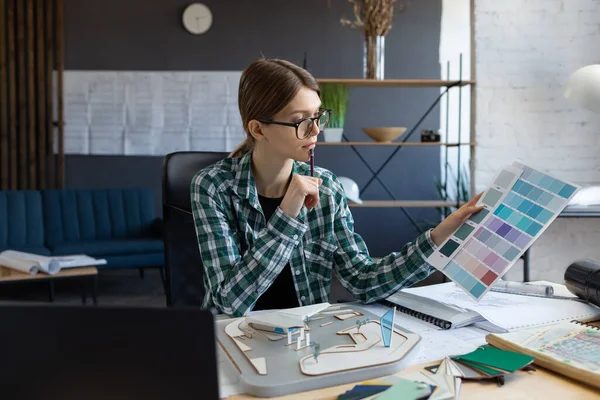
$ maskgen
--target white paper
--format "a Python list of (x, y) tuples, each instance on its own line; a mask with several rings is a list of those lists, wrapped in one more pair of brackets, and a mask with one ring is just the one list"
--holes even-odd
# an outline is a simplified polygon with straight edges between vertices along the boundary
[(0, 253), (0, 265), (10, 268), (32, 275), (34, 275), (41, 271), (50, 275), (53, 275), (59, 272), (64, 268), (70, 268), (106, 264), (106, 260), (93, 258), (86, 255), (74, 255), (47, 257), (35, 254), (11, 250), (7, 250)]
[(177, 71), (173, 72), (153, 71), (64, 71), (65, 91), (65, 154), (163, 155), (176, 151), (232, 151), (245, 137), (237, 102), (238, 86), (242, 71)]
[(12, 268), (29, 274), (34, 275), (41, 271), (51, 275), (58, 273), (60, 270), (60, 265), (58, 261), (50, 259), (50, 258), (34, 254), (21, 252), (17, 251), (7, 250), (0, 253), (0, 264), (6, 267)]
[(123, 137), (123, 128), (120, 126), (95, 126), (90, 128), (89, 153), (95, 155), (105, 155), (118, 154), (122, 153), (124, 148)]
[(488, 332), (472, 327), (466, 327), (452, 330), (442, 330), (436, 331), (432, 330), (420, 333), (421, 341), (419, 345), (420, 350), (418, 355), (410, 364), (417, 364), (440, 360), (447, 356), (461, 355), (473, 351), (478, 347), (486, 343), (485, 338)]
[(76, 255), (54, 256), (50, 258), (59, 264), (61, 269), (75, 268), (80, 267), (91, 266), (104, 265), (108, 262), (104, 259), (98, 259), (88, 256), (84, 254), (80, 254)]
[(600, 308), (585, 303), (568, 300), (559, 300), (539, 297), (525, 296), (494, 292), (489, 292), (483, 299), (478, 302), (474, 300), (459, 287), (452, 282), (442, 284), (408, 289), (411, 293), (429, 298), (444, 303), (475, 311), (494, 324), (509, 331), (530, 327), (540, 326), (567, 320), (590, 318), (600, 316)]

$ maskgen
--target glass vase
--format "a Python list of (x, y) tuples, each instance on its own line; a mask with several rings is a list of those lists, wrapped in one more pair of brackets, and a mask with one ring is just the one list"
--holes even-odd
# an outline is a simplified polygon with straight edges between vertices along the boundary
[(384, 58), (385, 50), (385, 36), (365, 36), (364, 46), (363, 67), (363, 77), (366, 79), (377, 79), (381, 80), (384, 79), (384, 66), (385, 62)]

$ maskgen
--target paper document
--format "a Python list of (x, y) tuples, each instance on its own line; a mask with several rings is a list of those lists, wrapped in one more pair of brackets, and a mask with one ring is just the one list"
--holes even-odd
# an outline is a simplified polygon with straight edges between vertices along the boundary
[[(566, 300), (558, 300), (549, 298), (524, 296), (503, 293), (489, 292), (486, 297), (478, 302), (468, 295), (459, 287), (452, 282), (416, 288), (404, 289), (412, 294), (419, 295), (446, 304), (477, 312), (492, 324), (507, 331), (556, 323), (567, 320), (592, 318), (593, 317), (600, 317), (600, 308), (584, 303)], [(563, 291), (559, 289), (559, 294)]]
[(7, 250), (0, 253), (0, 265), (32, 275), (36, 275), (39, 271), (52, 275), (58, 273), (63, 268), (70, 268), (106, 264), (106, 260), (93, 258), (86, 255), (76, 255), (49, 257), (35, 254), (11, 250)]
[(473, 351), (480, 346), (486, 343), (485, 338), (488, 332), (474, 327), (466, 327), (452, 330), (427, 331), (420, 334), (421, 338), (418, 349), (418, 355), (411, 361), (410, 365), (415, 365), (434, 361), (442, 359), (447, 356), (461, 355)]
[(244, 131), (238, 109), (237, 91), (242, 71), (71, 71), (64, 72), (64, 86), (65, 154), (163, 155), (173, 151), (232, 151), (245, 137)]

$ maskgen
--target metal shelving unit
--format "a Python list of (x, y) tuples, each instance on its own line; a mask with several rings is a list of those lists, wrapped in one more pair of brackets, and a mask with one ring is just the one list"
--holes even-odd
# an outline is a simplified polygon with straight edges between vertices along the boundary
[[(392, 200), (370, 201), (365, 201), (361, 204), (350, 203), (350, 207), (366, 207), (399, 208), (419, 231), (418, 225), (406, 210), (406, 208), (427, 207), (437, 208), (448, 207), (459, 207), (463, 204), (459, 196), (461, 180), (460, 174), (457, 175), (456, 190), (457, 196), (456, 200), (449, 201), (445, 199), (439, 200), (416, 200), (410, 201), (396, 199), (389, 188), (378, 176), (402, 147), (431, 146), (441, 146), (445, 147), (444, 184), (444, 189), (447, 190), (448, 180), (448, 148), (457, 147), (457, 165), (461, 166), (461, 148), (469, 146), (472, 155), (475, 145), (474, 141), (463, 142), (461, 133), (461, 118), (459, 118), (458, 139), (456, 143), (432, 142), (407, 142), (419, 128), (421, 124), (449, 91), (454, 88), (458, 88), (459, 113), (462, 113), (462, 97), (460, 88), (468, 86), (473, 90), (475, 80), (399, 79), (387, 79), (383, 80), (363, 79), (318, 79), (319, 83), (343, 84), (352, 87), (393, 88), (427, 88), (438, 87), (444, 89), (407, 133), (405, 133), (400, 141), (383, 143), (367, 141), (363, 142), (351, 141), (343, 134), (343, 142), (319, 142), (318, 146), (347, 146), (351, 148), (373, 175), (360, 190), (362, 194), (376, 179), (388, 194)], [(373, 170), (356, 148), (360, 146), (394, 146), (394, 150), (377, 170)], [(459, 78), (462, 78), (462, 56), (461, 54)], [(449, 119), (447, 111), (446, 116), (446, 131), (448, 133)], [(472, 165), (469, 170), (469, 178), (473, 176)], [(448, 63), (447, 68), (447, 76), (449, 76), (450, 67)], [(471, 119), (475, 118), (472, 113)], [(473, 132), (470, 137), (474, 137)]]

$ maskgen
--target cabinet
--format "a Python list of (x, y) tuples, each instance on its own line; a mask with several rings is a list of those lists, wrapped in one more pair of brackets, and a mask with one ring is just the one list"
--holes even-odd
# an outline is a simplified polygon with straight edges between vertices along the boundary
[[(466, 146), (470, 149), (469, 154), (473, 154), (475, 146), (474, 137), (474, 124), (471, 123), (470, 136), (467, 140), (463, 140), (461, 133), (461, 126), (459, 121), (458, 133), (458, 140), (454, 142), (407, 142), (418, 129), (423, 121), (439, 103), (443, 97), (455, 88), (459, 90), (458, 99), (459, 120), (461, 119), (463, 109), (461, 89), (468, 86), (471, 91), (471, 121), (474, 119), (473, 94), (475, 81), (471, 80), (402, 79), (388, 79), (384, 80), (362, 79), (317, 79), (320, 84), (342, 84), (351, 88), (356, 87), (389, 88), (393, 87), (404, 88), (440, 88), (440, 94), (413, 127), (409, 128), (396, 142), (386, 143), (380, 143), (373, 141), (349, 141), (344, 137), (345, 141), (339, 142), (319, 142), (319, 146), (350, 146), (371, 171), (373, 175), (366, 185), (359, 190), (362, 194), (372, 181), (378, 179), (392, 200), (381, 200), (365, 201), (361, 204), (350, 203), (350, 207), (365, 207), (400, 208), (417, 228), (416, 223), (404, 209), (414, 207), (428, 207), (439, 208), (460, 206), (462, 202), (458, 194), (455, 199), (444, 198), (439, 200), (407, 200), (395, 199), (391, 192), (379, 178), (378, 175), (401, 147), (438, 146), (445, 148), (446, 154), (446, 162), (444, 166), (444, 185), (455, 184), (457, 194), (459, 193), (461, 175), (457, 174), (457, 182), (448, 182), (448, 148), (457, 148), (457, 165), (461, 166), (461, 154)], [(362, 157), (356, 148), (362, 146), (392, 146), (396, 148), (379, 169), (374, 171)], [(468, 178), (472, 178), (472, 163), (469, 163)], [(446, 122), (446, 133), (448, 130), (448, 122)]]

